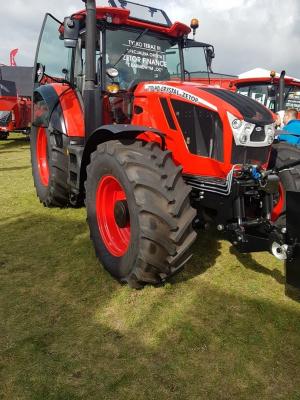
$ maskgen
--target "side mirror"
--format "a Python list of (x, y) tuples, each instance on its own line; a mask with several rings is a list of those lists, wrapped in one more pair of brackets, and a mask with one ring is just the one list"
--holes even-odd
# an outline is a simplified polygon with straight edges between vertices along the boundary
[(45, 70), (45, 66), (43, 64), (39, 63), (37, 63), (36, 70), (36, 74), (35, 81), (39, 83), (41, 83), (42, 80), (44, 76)]
[(274, 86), (272, 85), (268, 85), (267, 88), (268, 97), (274, 97), (276, 96), (276, 92)]
[(215, 57), (214, 48), (212, 47), (207, 47), (206, 50), (206, 57), (208, 69), (211, 73), (212, 71), (212, 62)]
[(113, 79), (118, 77), (119, 73), (117, 69), (115, 68), (109, 68), (106, 70), (106, 74), (107, 74), (109, 78)]
[(75, 48), (77, 44), (79, 33), (80, 21), (78, 20), (73, 19), (67, 16), (64, 20), (64, 46), (67, 48)]

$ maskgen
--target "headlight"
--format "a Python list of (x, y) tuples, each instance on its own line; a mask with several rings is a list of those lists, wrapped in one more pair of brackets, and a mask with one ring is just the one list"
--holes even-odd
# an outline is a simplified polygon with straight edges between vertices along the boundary
[(247, 135), (251, 136), (250, 135), (252, 132), (255, 126), (253, 125), (255, 124), (246, 123), (244, 127), (244, 131)]
[(119, 92), (120, 88), (118, 83), (111, 83), (106, 86), (107, 93), (108, 92), (112, 94), (117, 94)]
[(273, 136), (275, 135), (269, 135), (267, 139), (268, 144), (271, 145), (273, 142), (275, 137)]
[(275, 135), (275, 125), (274, 123), (263, 126), (259, 124), (257, 125), (240, 119), (232, 114), (227, 112), (228, 119), (231, 127), (235, 143), (237, 146), (258, 147), (264, 147), (269, 146), (273, 143)]
[(239, 119), (235, 116), (228, 112), (227, 111), (228, 118), (231, 125), (235, 142), (236, 145), (246, 145), (248, 144), (250, 140), (250, 136), (255, 126), (255, 125)]
[(266, 125), (265, 128), (266, 139), (269, 146), (270, 145), (273, 143), (275, 136), (275, 125), (273, 124), (269, 125)]
[(233, 129), (237, 129), (241, 128), (241, 127), (243, 123), (244, 122), (238, 119), (234, 119), (232, 122), (232, 127)]
[(248, 139), (248, 135), (245, 133), (241, 133), (243, 134), (239, 135), (239, 140), (240, 144), (245, 145), (247, 143)]

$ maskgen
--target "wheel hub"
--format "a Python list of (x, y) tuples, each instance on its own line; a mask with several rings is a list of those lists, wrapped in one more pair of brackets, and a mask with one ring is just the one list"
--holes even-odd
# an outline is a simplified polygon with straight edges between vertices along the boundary
[(124, 228), (129, 225), (128, 224), (130, 219), (129, 214), (128, 205), (126, 200), (120, 200), (115, 203), (114, 212), (114, 216), (117, 224), (120, 228)]
[(96, 196), (96, 211), (98, 224), (101, 237), (108, 251), (115, 257), (121, 257), (125, 255), (128, 249), (130, 241), (130, 216), (126, 199), (126, 194), (123, 188), (117, 178), (111, 175), (104, 175), (101, 179), (98, 185)]

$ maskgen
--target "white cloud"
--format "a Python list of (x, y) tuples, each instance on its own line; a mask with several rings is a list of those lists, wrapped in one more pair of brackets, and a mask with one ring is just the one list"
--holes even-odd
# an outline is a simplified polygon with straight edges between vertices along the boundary
[[(258, 66), (277, 70), (286, 69), (288, 74), (300, 77), (300, 54), (297, 50), (300, 42), (300, 0), (270, 0), (266, 1), (258, 0), (165, 0), (142, 0), (141, 3), (164, 8), (173, 21), (179, 20), (189, 24), (191, 19), (197, 17), (200, 21), (200, 25), (196, 39), (213, 44), (216, 50), (216, 58), (214, 62), (214, 69), (219, 72), (232, 73), (239, 73)], [(44, 14), (48, 11), (62, 20), (64, 16), (84, 7), (81, 0), (26, 0), (10, 0), (9, 2), (5, 1), (1, 6), (1, 37), (0, 62), (8, 63), (10, 50), (17, 47), (21, 49), (17, 59), (18, 65), (32, 65), (37, 41)], [(106, 2), (98, 0), (99, 5)]]

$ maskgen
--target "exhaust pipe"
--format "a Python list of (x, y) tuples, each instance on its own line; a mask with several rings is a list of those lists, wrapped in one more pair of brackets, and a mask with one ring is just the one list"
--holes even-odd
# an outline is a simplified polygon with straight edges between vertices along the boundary
[(96, 0), (82, 0), (86, 5), (86, 50), (85, 81), (85, 87), (87, 90), (94, 89), (95, 85), (95, 77), (96, 71), (95, 67), (96, 63)]
[(279, 82), (279, 89), (278, 96), (277, 111), (279, 111), (284, 110), (284, 106), (285, 88), (285, 76), (286, 72), (284, 71), (285, 70), (281, 71)]
[(102, 125), (102, 105), (101, 92), (100, 88), (96, 86), (96, 13), (96, 0), (82, 0), (86, 5), (86, 54), (85, 77), (84, 103), (85, 123), (85, 135), (87, 139), (91, 134), (94, 131)]

